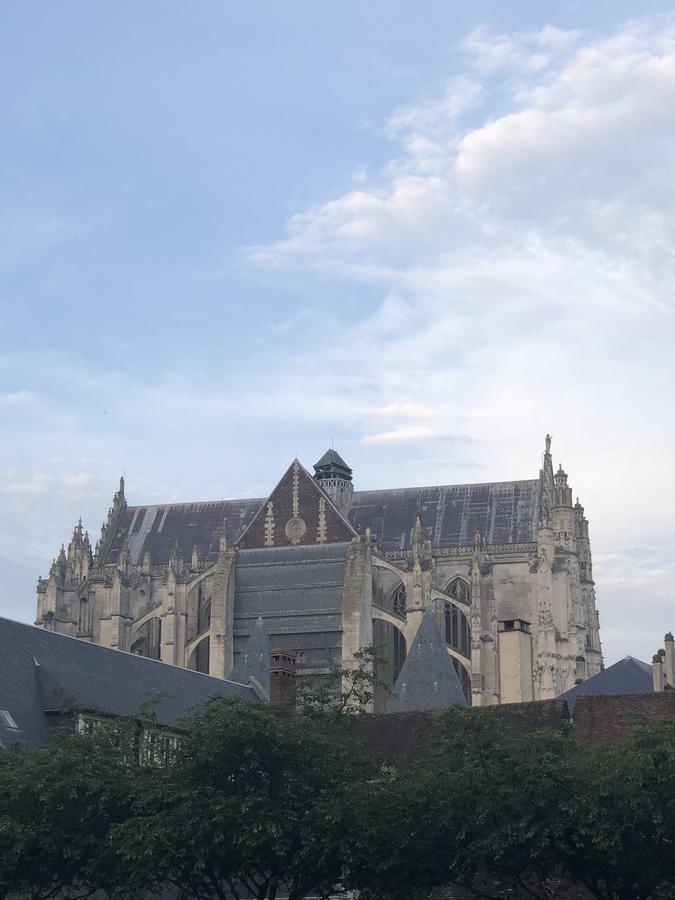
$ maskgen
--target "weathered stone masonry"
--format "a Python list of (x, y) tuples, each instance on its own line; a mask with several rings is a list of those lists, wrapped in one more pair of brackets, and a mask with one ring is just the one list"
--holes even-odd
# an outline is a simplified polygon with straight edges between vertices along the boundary
[[(297, 658), (298, 674), (320, 674), (337, 665), (351, 665), (356, 651), (374, 642), (389, 664), (379, 670), (383, 680), (393, 683), (429, 604), (433, 604), (447, 647), (468, 699), (474, 706), (552, 698), (601, 670), (602, 660), (587, 520), (562, 468), (554, 472), (548, 436), (538, 478), (525, 481), (354, 492), (351, 470), (332, 449), (316, 464), (314, 477), (295, 459), (268, 498), (150, 506), (128, 506), (123, 479), (94, 548), (80, 522), (38, 588), (37, 625), (221, 677), (231, 674), (261, 613), (272, 645)], [(384, 694), (377, 694), (376, 707), (384, 705)]]

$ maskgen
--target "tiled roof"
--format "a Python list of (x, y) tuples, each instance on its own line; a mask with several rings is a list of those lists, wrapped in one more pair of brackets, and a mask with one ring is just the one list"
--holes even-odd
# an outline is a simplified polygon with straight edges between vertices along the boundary
[(0, 618), (0, 710), (7, 710), (18, 726), (17, 730), (6, 728), (0, 720), (0, 742), (17, 741), (28, 746), (36, 746), (49, 741), (49, 712), (79, 710), (114, 716), (139, 716), (147, 706), (152, 709), (160, 725), (174, 728), (193, 710), (215, 695), (240, 696), (252, 700), (257, 698), (252, 688), (66, 636), (37, 627)]

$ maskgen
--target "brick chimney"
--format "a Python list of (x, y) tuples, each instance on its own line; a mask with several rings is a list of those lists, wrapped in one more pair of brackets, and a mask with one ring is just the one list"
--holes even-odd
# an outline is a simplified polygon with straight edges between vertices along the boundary
[(297, 668), (295, 655), (285, 650), (272, 650), (270, 654), (270, 703), (279, 703), (292, 701), (295, 696)]

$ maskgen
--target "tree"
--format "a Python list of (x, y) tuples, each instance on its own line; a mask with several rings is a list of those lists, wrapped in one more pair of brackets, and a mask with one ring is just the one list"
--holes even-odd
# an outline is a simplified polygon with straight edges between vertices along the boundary
[(102, 725), (89, 734), (61, 732), (50, 746), (29, 751), (14, 746), (0, 756), (0, 898), (13, 893), (39, 900), (46, 900), (62, 893), (86, 896), (98, 888), (114, 889), (118, 874), (115, 855), (108, 841), (111, 826), (130, 817), (136, 771), (136, 728), (120, 722), (112, 726)]
[(281, 890), (292, 900), (299, 900), (309, 894), (327, 896), (343, 879), (345, 837), (351, 826), (346, 796), (348, 787), (368, 770), (354, 746), (343, 736), (338, 738), (313, 720), (278, 707), (215, 698), (190, 719), (171, 765), (151, 771), (137, 800), (134, 818), (116, 830), (116, 842), (131, 872), (152, 872), (155, 887), (170, 883), (193, 897), (226, 899), (252, 896), (261, 900), (273, 900)]
[(366, 788), (358, 805), (362, 832), (351, 839), (350, 883), (379, 897), (408, 897), (413, 887), (424, 893), (433, 887), (454, 884), (470, 889), (478, 897), (505, 897), (521, 891), (536, 897), (550, 897), (550, 879), (561, 870), (556, 851), (564, 821), (559, 814), (560, 803), (568, 797), (569, 779), (565, 766), (569, 741), (566, 735), (544, 731), (528, 735), (508, 734), (488, 711), (453, 708), (440, 716), (430, 755), (401, 773), (384, 773)]
[(625, 743), (606, 744), (598, 748), (585, 748), (574, 756), (576, 789), (569, 805), (572, 827), (567, 842), (566, 863), (571, 876), (584, 885), (598, 900), (642, 900), (646, 898), (675, 896), (675, 718), (636, 728), (633, 738)]
[(385, 661), (379, 658), (376, 646), (370, 645), (354, 653), (355, 666), (349, 667), (334, 666), (327, 675), (317, 676), (314, 680), (304, 675), (295, 699), (296, 706), (302, 714), (310, 717), (331, 718), (338, 720), (347, 720), (355, 716), (366, 713), (371, 709), (376, 687), (385, 685), (376, 678), (374, 671), (376, 659), (380, 665), (385, 665)]
[(405, 897), (411, 885), (426, 891), (432, 887), (453, 883), (471, 890), (475, 896), (493, 898), (520, 897), (547, 898), (563, 895), (569, 885), (581, 887), (598, 900), (645, 900), (675, 896), (675, 723), (666, 721), (638, 729), (631, 741), (593, 747), (575, 742), (570, 732), (519, 730), (517, 721), (509, 725), (493, 710), (450, 710), (441, 717), (432, 755), (401, 774), (385, 774), (369, 784), (361, 796), (359, 817), (364, 830), (351, 838), (350, 883), (378, 896)]

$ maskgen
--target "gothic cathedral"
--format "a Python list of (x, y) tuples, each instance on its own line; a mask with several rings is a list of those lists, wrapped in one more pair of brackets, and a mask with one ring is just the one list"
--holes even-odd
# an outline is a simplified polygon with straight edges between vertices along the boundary
[(123, 478), (94, 549), (79, 523), (46, 577), (38, 582), (37, 625), (73, 636), (228, 679), (242, 670), (248, 638), (261, 614), (273, 649), (295, 656), (299, 676), (324, 674), (334, 667), (350, 667), (359, 648), (375, 646), (382, 688), (375, 697), (375, 710), (384, 708), (388, 686), (394, 683), (427, 610), (435, 615), (466, 700), (475, 706), (552, 698), (601, 670), (602, 658), (592, 570), (588, 523), (561, 467), (554, 473), (548, 435), (538, 478), (520, 481), (355, 492), (352, 471), (335, 450), (327, 451), (310, 474), (296, 458), (267, 498), (132, 507), (127, 503)]

